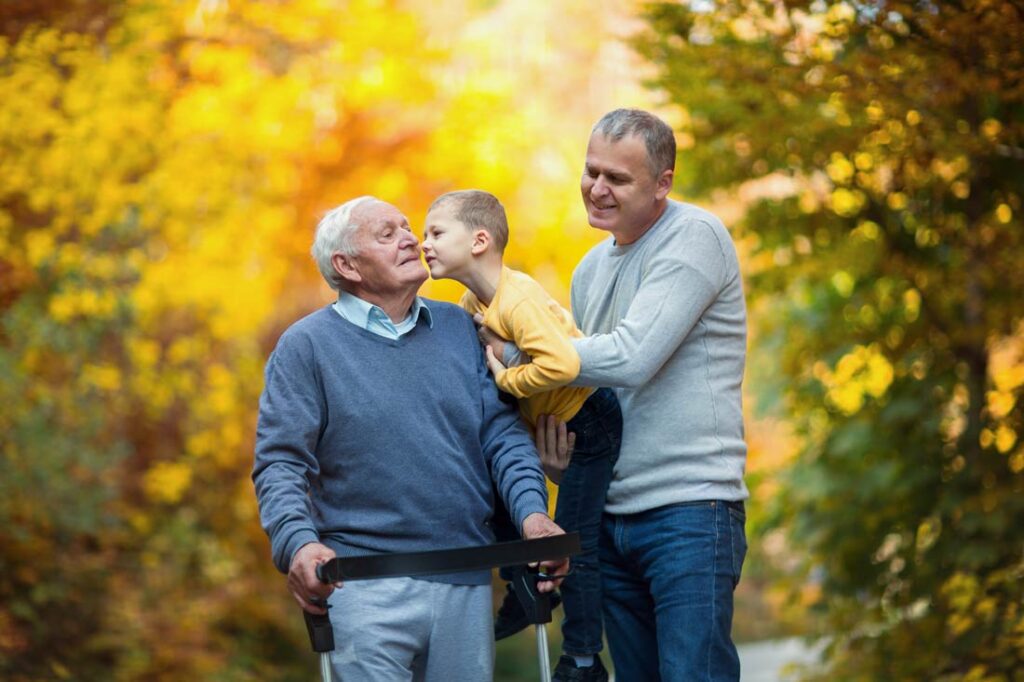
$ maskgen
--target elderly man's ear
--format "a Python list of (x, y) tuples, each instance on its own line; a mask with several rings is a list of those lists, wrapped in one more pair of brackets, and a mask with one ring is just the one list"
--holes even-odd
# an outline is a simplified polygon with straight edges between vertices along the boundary
[(331, 258), (331, 262), (334, 269), (341, 277), (347, 281), (355, 283), (361, 282), (362, 278), (355, 261), (354, 257), (346, 254), (338, 253), (334, 253)]

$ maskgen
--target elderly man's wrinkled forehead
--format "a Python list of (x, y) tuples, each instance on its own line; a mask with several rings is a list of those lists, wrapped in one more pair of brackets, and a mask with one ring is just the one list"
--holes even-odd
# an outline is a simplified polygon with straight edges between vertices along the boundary
[(372, 199), (359, 204), (353, 211), (352, 216), (353, 220), (359, 227), (361, 231), (366, 228), (372, 228), (382, 224), (392, 222), (400, 225), (408, 224), (408, 220), (403, 213), (394, 206), (381, 200)]

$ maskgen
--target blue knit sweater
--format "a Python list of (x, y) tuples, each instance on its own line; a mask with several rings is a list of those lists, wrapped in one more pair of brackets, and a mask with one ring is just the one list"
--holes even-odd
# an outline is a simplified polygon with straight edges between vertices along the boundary
[[(434, 326), (422, 319), (410, 333), (392, 341), (355, 326), (327, 306), (294, 323), (281, 337), (265, 368), (265, 387), (260, 401), (253, 475), (262, 524), (270, 539), (275, 566), (286, 573), (293, 555), (302, 545), (320, 540), (342, 556), (413, 551), (486, 544), (495, 541), (489, 523), (493, 509), (492, 479), (520, 528), (527, 514), (546, 511), (546, 490), (536, 451), (513, 406), (502, 402), (487, 371), (471, 318), (457, 306), (427, 300)], [(434, 577), (439, 581), (462, 584), (487, 584), (491, 574), (483, 572)]]

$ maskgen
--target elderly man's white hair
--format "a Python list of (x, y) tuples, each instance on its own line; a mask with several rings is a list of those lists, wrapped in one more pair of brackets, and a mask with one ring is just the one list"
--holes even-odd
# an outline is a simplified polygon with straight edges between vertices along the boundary
[(358, 224), (352, 220), (352, 212), (360, 206), (380, 200), (375, 197), (367, 195), (350, 200), (326, 213), (317, 226), (311, 252), (322, 275), (333, 290), (340, 290), (341, 278), (333, 267), (332, 258), (335, 252), (354, 257), (357, 253), (354, 237)]

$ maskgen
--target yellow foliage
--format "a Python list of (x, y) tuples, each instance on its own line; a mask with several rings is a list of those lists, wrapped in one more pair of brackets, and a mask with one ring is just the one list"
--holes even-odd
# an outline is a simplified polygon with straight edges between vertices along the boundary
[(1012, 208), (1007, 203), (1000, 203), (996, 209), (995, 214), (996, 218), (1000, 223), (1007, 224), (1012, 220), (1013, 214)]
[(106, 391), (117, 391), (121, 389), (122, 383), (121, 371), (118, 368), (108, 364), (87, 364), (83, 367), (82, 374), (82, 379), (85, 384)]
[[(853, 176), (854, 170), (854, 166), (845, 156), (838, 152), (832, 152), (830, 163), (826, 167), (826, 171), (828, 175), (835, 183), (842, 184), (848, 183)], [(861, 156), (866, 156), (868, 155), (858, 155), (858, 163), (861, 159)]]
[(143, 488), (148, 497), (154, 501), (173, 504), (179, 502), (191, 483), (192, 475), (192, 470), (187, 464), (180, 462), (160, 462), (149, 469), (143, 479)]
[(894, 192), (887, 197), (888, 206), (893, 210), (901, 210), (907, 207), (907, 198), (905, 194), (901, 192)]
[(921, 300), (920, 293), (915, 289), (909, 289), (904, 292), (903, 298), (904, 310), (904, 316), (908, 322), (913, 322), (918, 318), (920, 310)]
[(837, 188), (830, 194), (831, 208), (839, 215), (845, 217), (851, 217), (858, 214), (866, 201), (866, 196), (858, 190), (851, 190), (844, 188)]
[(816, 376), (827, 389), (826, 398), (835, 407), (845, 414), (854, 414), (862, 408), (867, 398), (880, 398), (885, 395), (894, 377), (893, 366), (881, 353), (876, 343), (869, 346), (859, 345), (839, 360), (834, 370), (830, 370), (826, 367), (816, 367)]
[(1002, 453), (1006, 453), (1010, 451), (1017, 442), (1017, 433), (1007, 425), (1003, 424), (996, 428), (994, 441), (998, 451)]

